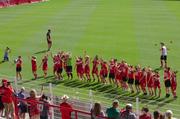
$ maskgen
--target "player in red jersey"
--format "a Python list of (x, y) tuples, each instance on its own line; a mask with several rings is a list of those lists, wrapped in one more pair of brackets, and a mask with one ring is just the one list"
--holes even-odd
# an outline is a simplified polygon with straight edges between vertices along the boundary
[(158, 71), (155, 71), (155, 74), (153, 76), (154, 84), (153, 88), (154, 86), (154, 92), (156, 97), (157, 93), (157, 87), (159, 91), (158, 96), (159, 98), (161, 95), (161, 89), (160, 80), (160, 76)]
[(147, 70), (147, 85), (149, 93), (152, 97), (153, 94), (153, 84), (154, 86), (153, 77), (153, 73), (151, 68), (149, 67)]
[(122, 89), (124, 90), (128, 90), (128, 86), (127, 82), (128, 78), (128, 65), (123, 59), (120, 66), (120, 67), (122, 79)]
[(77, 75), (80, 80), (83, 80), (84, 78), (84, 74), (83, 76), (84, 72), (83, 63), (83, 59), (81, 57), (77, 57), (76, 62), (75, 68), (76, 68)]
[(132, 94), (133, 93), (134, 93), (133, 85), (135, 80), (135, 70), (133, 66), (132, 65), (129, 67), (128, 76), (128, 84), (130, 88)]
[(46, 35), (48, 46), (48, 51), (50, 51), (52, 45), (51, 34), (51, 30), (49, 28), (48, 31)]
[(90, 81), (91, 77), (90, 76), (90, 59), (88, 55), (86, 55), (85, 58), (84, 71), (87, 81)]
[(57, 74), (57, 62), (58, 58), (56, 53), (54, 56), (51, 52), (51, 56), (53, 60), (53, 72), (55, 79), (57, 77), (56, 72)]
[(166, 97), (169, 97), (170, 95), (171, 79), (170, 81), (171, 77), (171, 74), (170, 67), (166, 67), (168, 68), (165, 68), (164, 73), (164, 80), (166, 91)]
[(57, 74), (57, 78), (59, 79), (63, 79), (62, 75), (63, 69), (64, 58), (65, 58), (63, 54), (58, 54), (57, 65), (57, 72), (56, 70)]
[(110, 84), (115, 83), (115, 75), (116, 61), (118, 60), (114, 59), (111, 59), (109, 62), (109, 82)]
[(33, 56), (31, 57), (32, 71), (32, 72), (34, 76), (34, 79), (37, 79), (37, 63), (36, 58), (37, 57)]
[(121, 86), (121, 89), (123, 87), (122, 84), (122, 74), (121, 76), (122, 72), (121, 74), (122, 70), (121, 72), (121, 66), (120, 68), (121, 63), (117, 63), (117, 66), (115, 68), (115, 79), (117, 87)]
[(98, 79), (98, 82), (100, 82), (98, 71), (98, 67), (99, 63), (98, 56), (96, 55), (92, 63), (93, 63), (92, 74), (93, 79), (95, 82), (95, 75)]
[(39, 67), (43, 66), (42, 67), (42, 69), (44, 73), (44, 77), (45, 79), (47, 75), (48, 65), (48, 56), (46, 54), (42, 60), (41, 65)]
[(139, 65), (135, 67), (135, 82), (136, 92), (139, 93), (140, 93), (140, 82), (139, 82), (141, 75), (141, 69)]
[(101, 67), (100, 74), (101, 82), (103, 83), (107, 83), (106, 80), (108, 73), (108, 71), (107, 62), (102, 60), (101, 58)]
[(176, 91), (177, 86), (177, 82), (176, 77), (177, 71), (173, 71), (171, 77), (171, 90), (174, 97), (175, 98), (177, 98)]
[(21, 56), (17, 56), (19, 57), (15, 60), (16, 64), (16, 79), (19, 80), (19, 79), (22, 80), (22, 73), (21, 75), (22, 67), (22, 60)]
[(144, 95), (147, 95), (146, 87), (147, 77), (146, 68), (143, 68), (141, 76), (139, 82), (140, 82), (141, 90), (143, 91)]

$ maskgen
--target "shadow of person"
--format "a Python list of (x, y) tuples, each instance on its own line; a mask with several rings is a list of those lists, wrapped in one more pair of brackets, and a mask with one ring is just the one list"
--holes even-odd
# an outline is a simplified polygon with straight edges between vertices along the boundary
[(0, 64), (5, 63), (5, 61), (3, 59), (1, 62), (0, 60)]
[(48, 50), (43, 50), (41, 51), (36, 52), (33, 54), (40, 54), (48, 52), (46, 51)]

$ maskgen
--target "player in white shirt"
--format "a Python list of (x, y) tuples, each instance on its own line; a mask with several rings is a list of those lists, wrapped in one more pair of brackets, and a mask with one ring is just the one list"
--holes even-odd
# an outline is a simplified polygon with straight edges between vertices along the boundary
[(161, 43), (161, 50), (160, 48), (161, 52), (161, 58), (160, 56), (161, 63), (161, 67), (163, 67), (165, 63), (165, 67), (167, 67), (167, 48), (164, 43), (161, 42), (160, 45)]

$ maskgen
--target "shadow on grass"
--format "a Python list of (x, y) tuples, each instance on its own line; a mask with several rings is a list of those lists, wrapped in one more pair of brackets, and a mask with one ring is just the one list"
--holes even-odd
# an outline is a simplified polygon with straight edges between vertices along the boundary
[(36, 52), (33, 54), (40, 54), (48, 52), (46, 51), (48, 50), (43, 50), (41, 51)]
[[(101, 83), (95, 82), (91, 82), (76, 80), (56, 80), (52, 78), (55, 76), (51, 75), (53, 76), (48, 76), (47, 79), (42, 79), (46, 81), (39, 85), (41, 85), (48, 86), (50, 82), (51, 83), (55, 86), (59, 84), (63, 85), (67, 87), (75, 88), (90, 89), (94, 91), (95, 91), (94, 95), (100, 95), (109, 99), (117, 99), (121, 101), (122, 102), (136, 102), (136, 97), (139, 97), (139, 102), (142, 104), (154, 105), (163, 106), (175, 100), (173, 99), (165, 100), (168, 98), (160, 98), (153, 96), (146, 96), (142, 94), (136, 93), (131, 93), (128, 91), (124, 91), (120, 88), (115, 86), (116, 85), (106, 85)], [(32, 82), (34, 80), (28, 80), (20, 82), (20, 84)], [(39, 79), (44, 77), (42, 76), (43, 77), (39, 77)]]
[(5, 62), (3, 59), (1, 62), (0, 60), (0, 64), (6, 63)]
[(163, 70), (163, 67), (157, 67), (159, 68), (155, 68), (154, 71), (159, 71)]
[(177, 99), (172, 98), (165, 101), (161, 102), (159, 102), (158, 107), (161, 107), (167, 105), (167, 104), (172, 102)]

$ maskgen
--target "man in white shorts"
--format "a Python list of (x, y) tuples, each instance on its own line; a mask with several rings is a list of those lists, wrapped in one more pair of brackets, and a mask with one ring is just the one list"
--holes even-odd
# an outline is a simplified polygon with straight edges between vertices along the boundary
[(167, 66), (167, 48), (164, 43), (161, 42), (160, 44), (161, 46), (161, 50), (160, 48), (161, 52), (161, 58), (160, 56), (161, 63), (161, 67), (164, 67), (164, 63), (166, 68)]

